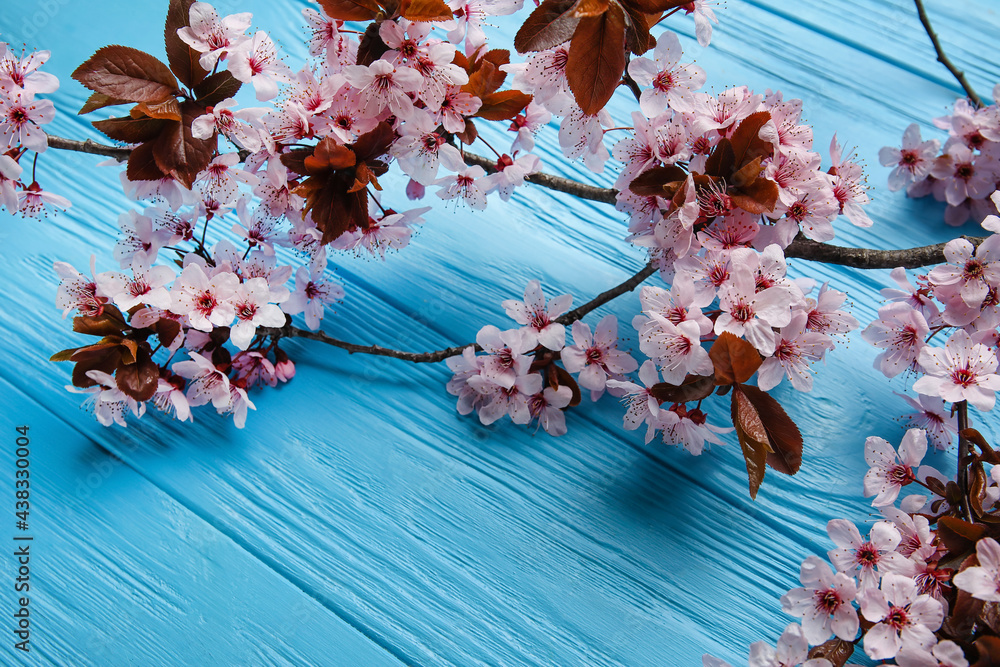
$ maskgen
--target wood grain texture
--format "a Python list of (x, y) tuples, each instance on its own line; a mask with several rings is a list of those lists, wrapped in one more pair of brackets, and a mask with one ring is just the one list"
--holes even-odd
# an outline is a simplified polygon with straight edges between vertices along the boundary
[[(124, 431), (101, 428), (65, 390), (69, 367), (44, 361), (51, 352), (78, 343), (54, 307), (56, 259), (84, 269), (94, 248), (105, 271), (123, 201), (115, 167), (95, 168), (97, 157), (49, 151), (39, 162), (39, 180), (75, 203), (70, 212), (40, 222), (1, 217), (0, 234), (6, 258), (0, 320), (8, 342), (0, 350), (5, 427), (30, 418), (38, 441), (40, 566), (39, 664), (82, 664), (369, 665), (381, 660), (423, 665), (694, 665), (705, 651), (742, 665), (750, 641), (774, 640), (791, 619), (781, 614), (777, 598), (795, 584), (803, 556), (830, 549), (824, 526), (833, 517), (871, 521), (871, 508), (860, 498), (865, 436), (901, 439), (903, 377), (888, 385), (871, 367), (875, 352), (855, 335), (822, 366), (810, 396), (780, 386), (774, 393), (804, 433), (802, 472), (790, 479), (769, 472), (756, 502), (747, 499), (745, 470), (734, 436), (698, 459), (620, 429), (621, 408), (611, 398), (569, 414), (569, 435), (556, 439), (505, 423), (487, 427), (457, 415), (444, 387), (448, 369), (354, 356), (296, 341), (287, 348), (300, 367), (292, 384), (253, 397), (259, 407), (243, 432), (202, 409), (194, 425), (178, 425), (151, 415)], [(946, 112), (958, 89), (937, 63), (908, 1), (728, 1), (710, 49), (698, 49), (690, 22), (673, 22), (716, 91), (739, 83), (801, 97), (822, 154), (834, 132), (869, 164), (875, 228), (861, 231), (839, 220), (837, 244), (892, 248), (946, 240), (940, 205), (887, 192), (877, 149), (898, 142), (907, 123), (920, 122), (926, 136), (939, 136), (928, 121)], [(483, 324), (509, 325), (499, 304), (539, 277), (547, 294), (571, 291), (582, 302), (642, 267), (643, 255), (622, 242), (626, 224), (609, 207), (531, 187), (484, 215), (439, 206), (409, 248), (383, 263), (339, 255), (332, 261), (349, 294), (324, 325), (336, 337), (406, 349), (434, 349), (471, 340)], [(47, 68), (62, 78), (53, 132), (72, 138), (99, 137), (75, 112), (87, 95), (67, 74), (104, 43), (151, 45), (161, 31), (160, 10), (132, 14), (132, 3), (107, 2), (110, 18), (94, 28), (85, 3), (66, 3), (31, 35), (34, 7), (5, 7), (5, 38), (54, 50)], [(927, 6), (947, 49), (986, 97), (1000, 70), (980, 55), (992, 51), (1000, 20), (988, 0), (957, 5), (937, 0)], [(794, 261), (791, 270), (849, 291), (855, 316), (868, 322), (878, 308), (877, 289), (888, 284), (888, 271), (863, 272)], [(300, 3), (240, 3), (301, 63)], [(539, 153), (552, 172), (603, 186), (612, 180), (561, 162), (554, 129), (539, 136)], [(631, 294), (589, 316), (618, 315), (627, 347), (638, 347), (628, 325), (639, 301)], [(77, 485), (108, 465), (114, 471), (84, 499)], [(622, 90), (610, 108), (621, 121), (634, 106)], [(995, 417), (974, 415), (989, 437), (996, 434)], [(388, 194), (401, 192), (404, 179), (385, 177)], [(482, 129), (492, 144), (508, 142), (500, 131)], [(12, 470), (11, 453), (3, 447), (0, 470)], [(502, 32), (512, 39), (516, 22), (502, 19)], [(721, 403), (712, 412), (722, 422), (728, 409)], [(951, 455), (933, 461), (950, 470)]]

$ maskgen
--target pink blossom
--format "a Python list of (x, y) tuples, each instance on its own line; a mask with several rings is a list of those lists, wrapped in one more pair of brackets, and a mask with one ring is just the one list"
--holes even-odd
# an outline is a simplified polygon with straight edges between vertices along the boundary
[(232, 272), (222, 272), (210, 278), (198, 264), (192, 262), (184, 268), (180, 276), (175, 282), (171, 291), (172, 303), (171, 310), (178, 314), (187, 315), (193, 328), (210, 333), (214, 326), (229, 326), (235, 316), (235, 308), (230, 300), (240, 282), (239, 278)]
[(0, 88), (26, 91), (30, 94), (45, 94), (55, 92), (59, 86), (59, 81), (55, 75), (37, 70), (50, 58), (50, 51), (36, 51), (26, 56), (18, 57), (9, 49), (7, 44), (0, 42)]
[(865, 458), (870, 468), (864, 478), (864, 493), (866, 497), (875, 495), (871, 505), (877, 507), (891, 505), (895, 502), (901, 489), (917, 479), (916, 470), (927, 450), (927, 440), (924, 432), (917, 429), (910, 429), (904, 437), (897, 453), (886, 440), (875, 436), (868, 437), (865, 444)]
[(290, 315), (294, 315), (304, 312), (307, 328), (318, 331), (326, 304), (333, 303), (345, 297), (345, 292), (341, 286), (325, 277), (326, 257), (324, 252), (308, 268), (304, 266), (298, 268), (295, 279), (295, 290), (281, 307), (284, 312)]
[(929, 328), (923, 315), (905, 302), (894, 302), (886, 305), (879, 309), (879, 319), (869, 325), (862, 333), (862, 338), (870, 344), (884, 350), (875, 358), (874, 367), (890, 378), (894, 377), (906, 370), (916, 369), (918, 356), (925, 345), (925, 338), (929, 332)]
[(228, 68), (233, 77), (244, 83), (251, 83), (255, 89), (256, 97), (260, 102), (272, 99), (278, 95), (278, 82), (291, 82), (292, 72), (288, 66), (278, 58), (276, 48), (268, 33), (259, 30), (250, 41), (245, 42), (231, 51)]
[(854, 641), (860, 626), (857, 613), (852, 604), (857, 592), (854, 580), (841, 572), (834, 574), (828, 565), (816, 556), (808, 556), (801, 566), (800, 577), (803, 587), (791, 590), (781, 598), (782, 609), (787, 613), (801, 618), (805, 638), (812, 644), (824, 643), (832, 634), (846, 641)]
[(0, 154), (0, 205), (2, 205), (12, 214), (17, 212), (19, 208), (18, 191), (19, 179), (23, 169), (14, 159), (9, 156), (4, 154)]
[(51, 122), (55, 115), (54, 104), (48, 100), (34, 100), (31, 92), (19, 91), (9, 95), (0, 95), (0, 145), (11, 147), (20, 146), (40, 153), (47, 149), (47, 136), (41, 129), (41, 125)]
[(560, 316), (567, 312), (572, 305), (572, 296), (567, 294), (552, 298), (546, 306), (546, 299), (538, 280), (532, 280), (526, 285), (523, 301), (509, 299), (501, 303), (508, 316), (525, 328), (525, 342), (532, 346), (539, 344), (553, 351), (561, 350), (565, 345), (565, 326), (554, 321)]
[(607, 380), (606, 387), (623, 390), (626, 394), (622, 401), (628, 406), (624, 419), (624, 429), (629, 430), (634, 430), (644, 423), (648, 425), (645, 443), (649, 444), (658, 427), (658, 418), (660, 411), (660, 406), (657, 400), (649, 391), (651, 387), (659, 382), (659, 375), (654, 361), (646, 360), (639, 369), (638, 376), (644, 387), (629, 381)]
[(865, 635), (864, 648), (867, 655), (873, 659), (884, 660), (896, 657), (902, 647), (931, 646), (936, 642), (933, 631), (939, 629), (944, 618), (941, 604), (928, 595), (919, 595), (915, 583), (908, 577), (888, 572), (883, 578), (881, 588), (868, 588), (858, 595), (863, 616), (876, 624)]
[(211, 71), (220, 59), (223, 59), (235, 48), (249, 40), (243, 33), (251, 26), (252, 13), (242, 13), (229, 15), (220, 20), (214, 8), (209, 3), (195, 2), (190, 7), (189, 14), (190, 26), (177, 29), (178, 36), (190, 47), (201, 54), (199, 63), (203, 69)]
[(880, 163), (884, 166), (895, 167), (889, 176), (888, 185), (890, 191), (896, 191), (908, 186), (916, 181), (922, 181), (929, 175), (940, 147), (940, 142), (936, 140), (921, 141), (919, 125), (913, 123), (907, 127), (903, 135), (902, 148), (883, 147), (879, 152)]
[(258, 327), (282, 327), (285, 323), (285, 316), (276, 303), (286, 300), (288, 296), (288, 290), (272, 290), (265, 278), (253, 278), (237, 286), (230, 300), (235, 313), (236, 323), (230, 330), (230, 339), (235, 346), (241, 350), (246, 350), (252, 341)]
[(573, 390), (568, 386), (564, 385), (557, 388), (549, 386), (529, 397), (527, 403), (531, 417), (538, 420), (539, 424), (549, 435), (556, 436), (566, 435), (567, 430), (563, 408), (567, 407), (572, 400)]
[(190, 361), (183, 361), (173, 364), (172, 371), (178, 375), (191, 380), (186, 393), (190, 406), (195, 407), (211, 402), (218, 409), (223, 409), (230, 405), (230, 382), (227, 375), (212, 364), (211, 360), (196, 352), (189, 352)]
[(162, 309), (168, 309), (171, 304), (171, 297), (166, 285), (172, 282), (176, 276), (171, 268), (164, 266), (152, 267), (140, 257), (131, 262), (132, 278), (120, 273), (108, 272), (97, 276), (98, 283), (102, 292), (112, 299), (122, 311), (127, 311), (139, 304), (147, 305)]
[(927, 374), (916, 381), (913, 386), (913, 391), (932, 396), (939, 396), (950, 403), (964, 400), (981, 410), (991, 410), (995, 401), (994, 392), (1000, 388), (1000, 377), (995, 372), (997, 368), (997, 358), (993, 351), (981, 343), (974, 343), (966, 331), (958, 329), (947, 341), (944, 349), (927, 346), (922, 349), (919, 356), (919, 363)]
[(467, 380), (470, 386), (485, 397), (484, 402), (479, 408), (478, 413), (481, 423), (488, 426), (504, 416), (510, 416), (515, 424), (524, 425), (529, 423), (532, 417), (529, 402), (533, 396), (542, 390), (542, 376), (536, 373), (530, 373), (525, 375), (519, 375), (510, 387), (500, 386), (481, 375), (472, 376)]
[(345, 39), (338, 31), (343, 25), (342, 21), (329, 18), (324, 14), (311, 8), (302, 9), (303, 16), (307, 22), (312, 34), (309, 40), (309, 53), (313, 56), (321, 56), (329, 50), (335, 50), (340, 42)]
[(645, 115), (651, 118), (660, 114), (667, 106), (679, 112), (689, 112), (692, 107), (692, 91), (699, 89), (705, 84), (706, 75), (703, 69), (695, 65), (678, 64), (683, 52), (676, 34), (666, 31), (657, 39), (653, 60), (642, 57), (630, 60), (627, 71), (640, 86), (650, 86), (640, 94), (640, 108)]
[(606, 315), (598, 324), (593, 334), (589, 326), (578, 319), (572, 326), (572, 330), (574, 345), (565, 347), (562, 351), (561, 359), (567, 371), (571, 373), (579, 373), (578, 380), (580, 386), (595, 392), (603, 392), (608, 378), (621, 379), (621, 375), (638, 370), (638, 363), (631, 355), (617, 348), (617, 318), (613, 315)]
[(230, 397), (229, 404), (223, 407), (216, 406), (218, 414), (232, 414), (234, 419), (234, 425), (240, 429), (244, 428), (249, 409), (257, 410), (255, 406), (250, 400), (245, 389), (235, 382), (231, 382), (229, 387)]
[(865, 183), (862, 168), (853, 159), (853, 154), (843, 157), (835, 133), (830, 146), (830, 152), (832, 164), (831, 170), (834, 195), (840, 205), (840, 213), (848, 218), (851, 223), (857, 226), (867, 228), (874, 224), (862, 207), (870, 202)]
[(751, 643), (749, 654), (748, 667), (831, 667), (831, 662), (824, 658), (808, 659), (809, 643), (803, 633), (803, 628), (795, 623), (788, 625), (778, 640), (776, 649), (771, 648), (765, 641)]
[(706, 441), (719, 445), (724, 444), (715, 434), (731, 432), (733, 428), (723, 428), (707, 423), (707, 415), (698, 408), (688, 410), (684, 404), (673, 404), (668, 410), (660, 409), (656, 421), (655, 428), (662, 430), (663, 444), (683, 446), (691, 455), (698, 456), (702, 454)]
[(705, 47), (709, 46), (713, 30), (711, 23), (718, 24), (718, 20), (714, 12), (711, 8), (712, 0), (694, 0), (682, 6), (686, 13), (692, 16), (695, 23), (697, 40), (700, 46)]
[(1000, 544), (991, 537), (983, 537), (976, 544), (978, 566), (966, 568), (954, 576), (953, 582), (956, 587), (967, 592), (975, 598), (989, 602), (1000, 602)]
[(437, 196), (444, 200), (452, 200), (460, 197), (471, 208), (475, 210), (484, 210), (487, 205), (486, 194), (483, 189), (483, 185), (489, 185), (488, 181), (484, 183), (485, 170), (480, 165), (474, 165), (458, 171), (455, 175), (448, 175), (434, 181), (435, 185), (443, 186), (436, 192)]
[(60, 284), (57, 290), (55, 305), (63, 310), (63, 319), (71, 312), (76, 309), (80, 315), (91, 316), (99, 316), (103, 311), (104, 306), (109, 300), (107, 296), (100, 291), (95, 274), (96, 255), (91, 255), (90, 266), (91, 277), (86, 277), (66, 262), (55, 262), (53, 267), (60, 279)]
[(969, 664), (960, 646), (949, 640), (938, 643), (931, 647), (918, 645), (912, 647), (908, 646), (902, 647), (896, 657), (897, 665), (908, 665), (912, 667), (968, 667)]
[(526, 353), (535, 346), (535, 337), (522, 330), (501, 331), (496, 326), (486, 325), (477, 334), (477, 342), (486, 354), (482, 361), (481, 375), (489, 381), (506, 389), (513, 387), (518, 377), (527, 373), (531, 362)]
[(80, 389), (74, 386), (66, 386), (72, 393), (86, 393), (91, 395), (85, 402), (83, 406), (92, 408), (99, 423), (106, 427), (114, 423), (126, 428), (125, 415), (126, 411), (130, 412), (137, 418), (142, 416), (145, 412), (145, 403), (140, 403), (120, 390), (114, 377), (104, 372), (97, 370), (89, 370), (86, 375), (90, 380), (97, 383), (97, 386), (84, 389)]
[(193, 421), (190, 405), (182, 387), (183, 379), (175, 378), (181, 386), (161, 377), (158, 381), (156, 392), (151, 400), (154, 406), (164, 413), (181, 421)]
[(409, 119), (413, 111), (413, 102), (407, 94), (418, 92), (424, 80), (419, 73), (407, 67), (395, 67), (385, 60), (376, 60), (367, 67), (359, 65), (345, 67), (344, 75), (348, 82), (360, 92), (360, 110), (369, 117), (376, 117), (387, 109), (394, 115), (403, 120)]
[(808, 311), (808, 317), (806, 325), (807, 330), (830, 335), (845, 334), (859, 327), (858, 319), (839, 309), (846, 300), (847, 295), (829, 287), (829, 283), (823, 283), (815, 300), (807, 299), (806, 304)]
[(474, 346), (469, 346), (464, 348), (461, 355), (452, 356), (445, 360), (448, 367), (454, 375), (448, 382), (446, 386), (448, 393), (458, 397), (457, 409), (460, 415), (466, 415), (479, 408), (487, 400), (487, 396), (476, 390), (474, 386), (469, 384), (470, 379), (480, 375), (482, 357), (476, 356)]
[(214, 132), (219, 132), (239, 148), (253, 152), (257, 152), (265, 145), (266, 129), (260, 119), (269, 111), (264, 108), (233, 109), (237, 103), (234, 99), (228, 98), (206, 109), (207, 113), (194, 119), (191, 126), (192, 137), (209, 140)]
[(726, 331), (740, 337), (744, 337), (764, 355), (772, 355), (778, 338), (772, 328), (787, 326), (791, 320), (790, 300), (788, 289), (776, 285), (755, 293), (755, 278), (747, 267), (737, 265), (732, 268), (731, 282), (720, 291), (720, 307), (723, 311), (716, 321), (714, 329), (717, 336)]
[(1000, 235), (995, 234), (988, 237), (978, 248), (964, 238), (953, 239), (946, 244), (944, 251), (947, 263), (934, 267), (928, 274), (928, 280), (934, 288), (935, 295), (940, 301), (945, 301), (953, 294), (957, 292), (966, 305), (978, 308), (991, 288), (1000, 287)]
[(821, 359), (827, 349), (833, 349), (829, 338), (823, 334), (811, 332), (806, 329), (809, 317), (805, 312), (799, 310), (794, 313), (789, 324), (780, 330), (773, 355), (764, 360), (758, 371), (758, 386), (761, 390), (768, 391), (778, 385), (785, 375), (794, 388), (800, 391), (811, 391), (813, 378), (808, 364)]
[(464, 166), (461, 154), (457, 148), (447, 142), (444, 133), (437, 133), (437, 124), (425, 110), (416, 110), (408, 121), (400, 126), (400, 138), (393, 143), (390, 152), (397, 160), (403, 172), (422, 185), (432, 185), (437, 178), (437, 172), (442, 161), (450, 168), (457, 166), (459, 170)]
[(915, 412), (903, 415), (903, 419), (907, 419), (907, 425), (925, 431), (937, 450), (947, 449), (952, 443), (957, 433), (957, 417), (953, 415), (943, 399), (937, 396), (928, 396), (919, 394), (916, 399), (906, 395), (894, 392), (906, 401)]
[(640, 346), (641, 351), (658, 363), (664, 382), (674, 385), (680, 385), (688, 374), (706, 376), (711, 375), (714, 366), (707, 353), (700, 343), (700, 328), (696, 321), (687, 321), (676, 324), (658, 314), (652, 313), (639, 332)]
[(47, 206), (65, 210), (71, 207), (71, 201), (60, 195), (42, 189), (38, 182), (33, 182), (28, 187), (18, 193), (18, 207), (23, 215), (33, 217), (40, 215), (47, 215)]
[(857, 571), (859, 590), (877, 587), (880, 577), (887, 572), (909, 574), (913, 569), (913, 563), (895, 551), (901, 539), (899, 531), (888, 521), (875, 522), (868, 539), (863, 541), (858, 530), (854, 524), (842, 519), (833, 519), (828, 523), (827, 530), (830, 537), (838, 548), (828, 551), (828, 557), (837, 570), (851, 576)]

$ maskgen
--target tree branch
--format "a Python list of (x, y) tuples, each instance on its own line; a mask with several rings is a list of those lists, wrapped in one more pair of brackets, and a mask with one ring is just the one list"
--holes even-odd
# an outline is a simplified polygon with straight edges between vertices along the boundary
[[(346, 350), (352, 354), (356, 353), (383, 356), (419, 363), (432, 363), (441, 361), (450, 357), (460, 355), (467, 347), (473, 347), (478, 353), (482, 348), (473, 343), (451, 347), (435, 351), (418, 353), (401, 351), (374, 345), (360, 345), (336, 339), (320, 331), (316, 332), (300, 329), (289, 324), (280, 328), (258, 328), (257, 333), (278, 338), (302, 338), (319, 341)], [(630, 292), (654, 273), (657, 269), (651, 264), (647, 264), (644, 268), (623, 282), (595, 297), (586, 303), (556, 319), (558, 323), (566, 325), (581, 319), (587, 314), (625, 293)]]
[[(864, 248), (848, 248), (810, 240), (799, 236), (785, 250), (785, 256), (862, 269), (889, 269), (898, 267), (915, 268), (946, 262), (944, 253), (945, 243), (931, 245), (900, 250), (879, 250)], [(979, 237), (961, 236), (977, 247), (986, 239)]]
[(964, 72), (958, 69), (945, 53), (936, 33), (933, 29), (927, 15), (923, 4), (923, 0), (914, 0), (920, 20), (933, 45), (937, 55), (937, 60), (949, 70), (963, 88), (967, 96), (977, 107), (981, 108), (985, 105), (966, 78)]
[[(615, 205), (617, 190), (610, 188), (603, 188), (582, 183), (569, 179), (540, 172), (525, 176), (527, 181), (550, 189), (566, 193), (580, 198)], [(463, 150), (462, 154), (466, 163), (483, 167), (486, 171), (491, 173), (497, 171), (496, 160), (488, 158)]]
[(127, 147), (118, 147), (101, 144), (89, 139), (82, 141), (67, 139), (53, 135), (48, 135), (47, 138), (49, 147), (63, 150), (67, 150), (111, 157), (121, 162), (127, 159), (132, 149)]

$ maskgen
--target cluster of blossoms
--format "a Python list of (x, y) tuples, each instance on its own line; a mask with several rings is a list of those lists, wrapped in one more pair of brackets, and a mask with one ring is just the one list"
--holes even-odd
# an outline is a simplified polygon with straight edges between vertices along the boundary
[(905, 189), (909, 197), (921, 197), (932, 195), (938, 201), (947, 203), (944, 218), (947, 225), (960, 226), (971, 217), (976, 223), (998, 212), (997, 204), (988, 197), (1000, 186), (1000, 83), (993, 90), (994, 104), (978, 108), (965, 98), (956, 101), (951, 115), (934, 119), (934, 125), (950, 134), (942, 147), (938, 139), (923, 141), (918, 124), (911, 124), (904, 132), (901, 148), (883, 147), (878, 155), (883, 166), (893, 168), (887, 183), (891, 191)]
[(572, 306), (572, 295), (563, 295), (547, 301), (538, 281), (530, 281), (526, 288), (523, 301), (507, 300), (502, 304), (508, 315), (521, 327), (503, 331), (491, 325), (481, 328), (476, 340), (484, 353), (478, 356), (473, 347), (466, 347), (462, 355), (448, 359), (447, 364), (455, 375), (447, 386), (448, 392), (458, 397), (458, 411), (464, 415), (476, 411), (482, 423), (488, 425), (507, 415), (515, 424), (528, 424), (535, 420), (550, 435), (563, 435), (567, 431), (563, 409), (581, 401), (581, 388), (589, 390), (594, 402), (623, 379), (624, 374), (638, 369), (637, 361), (625, 351), (618, 349), (617, 320), (612, 314), (604, 317), (594, 329), (579, 320), (572, 324), (573, 345), (566, 345), (566, 326), (557, 320)]
[[(800, 568), (801, 585), (781, 597), (782, 610), (802, 621), (788, 625), (774, 649), (763, 641), (750, 646), (750, 665), (825, 667), (846, 664), (857, 644), (872, 659), (908, 667), (967, 667), (971, 664), (989, 664), (1000, 644), (1000, 627), (996, 622), (996, 603), (1000, 601), (1000, 533), (996, 529), (1000, 483), (1000, 457), (975, 430), (968, 434), (980, 449), (970, 460), (970, 473), (977, 479), (966, 496), (938, 470), (920, 464), (928, 448), (927, 434), (919, 429), (908, 430), (897, 450), (880, 437), (868, 437), (864, 455), (870, 467), (864, 478), (864, 493), (885, 518), (873, 524), (864, 537), (852, 521), (832, 519), (826, 528), (835, 547), (828, 552), (829, 564), (810, 554)], [(705, 667), (723, 667), (726, 663), (711, 656), (704, 656)], [(902, 491), (914, 483), (922, 487), (921, 492), (900, 497)]]
[[(881, 290), (888, 302), (879, 309), (879, 317), (863, 331), (862, 338), (882, 350), (875, 361), (875, 367), (890, 378), (905, 373), (919, 375), (911, 389), (920, 396), (916, 400), (905, 397), (915, 412), (906, 416), (912, 425), (926, 429), (935, 445), (943, 450), (955, 440), (956, 423), (945, 404), (963, 401), (981, 410), (991, 410), (995, 403), (995, 391), (1000, 389), (997, 353), (1000, 348), (1000, 216), (986, 216), (982, 224), (991, 233), (978, 248), (963, 238), (947, 242), (944, 253), (948, 262), (916, 277), (916, 286), (910, 283), (904, 269), (896, 268), (891, 275), (900, 288)], [(943, 348), (932, 345), (932, 337), (948, 335)], [(1000, 192), (994, 192), (990, 200), (1000, 204)]]
[(33, 166), (29, 184), (21, 161), (28, 152), (41, 153), (48, 147), (47, 136), (41, 126), (52, 121), (56, 111), (50, 100), (37, 98), (36, 95), (52, 93), (58, 89), (59, 81), (54, 75), (38, 70), (51, 55), (47, 50), (19, 56), (12, 51), (7, 43), (0, 41), (0, 206), (11, 212), (33, 217), (43, 215), (48, 205), (65, 211), (71, 204), (65, 197), (43, 190), (36, 180)]

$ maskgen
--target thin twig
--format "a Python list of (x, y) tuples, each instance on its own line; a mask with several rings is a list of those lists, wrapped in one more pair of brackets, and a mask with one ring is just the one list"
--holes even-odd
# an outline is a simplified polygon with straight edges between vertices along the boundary
[[(280, 328), (259, 328), (256, 333), (277, 338), (302, 338), (319, 341), (346, 350), (351, 354), (355, 353), (389, 357), (417, 363), (435, 363), (460, 354), (467, 348), (472, 347), (477, 351), (481, 351), (481, 347), (473, 343), (451, 347), (436, 351), (415, 353), (396, 350), (375, 345), (362, 345), (351, 343), (334, 338), (321, 331), (316, 332), (300, 329), (289, 324)], [(558, 318), (556, 322), (566, 325), (583, 318), (587, 314), (621, 295), (632, 291), (655, 272), (655, 266), (649, 264), (625, 281), (598, 295), (586, 303)]]
[[(785, 256), (789, 258), (797, 258), (862, 269), (917, 268), (946, 262), (944, 253), (945, 243), (899, 250), (880, 250), (864, 248), (851, 248), (832, 245), (799, 237), (792, 242), (785, 250)], [(977, 247), (986, 239), (979, 237), (961, 236)]]
[(968, 495), (969, 487), (967, 459), (971, 456), (971, 444), (969, 440), (960, 434), (969, 427), (968, 410), (967, 402), (963, 400), (954, 404), (957, 415), (957, 422), (959, 434), (959, 444), (957, 456), (957, 471), (956, 482), (960, 490), (961, 509), (967, 521), (972, 522), (970, 499)]
[(125, 147), (118, 147), (101, 144), (89, 139), (82, 141), (67, 139), (50, 134), (47, 137), (49, 147), (63, 150), (67, 150), (110, 157), (122, 162), (128, 159), (132, 149)]
[(963, 88), (967, 96), (977, 107), (981, 108), (985, 105), (966, 78), (965, 73), (957, 68), (954, 64), (947, 56), (944, 51), (936, 33), (933, 29), (925, 10), (922, 0), (914, 0), (920, 20), (933, 45), (937, 55), (937, 60), (949, 70)]
[[(566, 193), (581, 198), (608, 204), (616, 204), (617, 190), (610, 188), (603, 188), (582, 183), (570, 179), (541, 172), (537, 172), (526, 176), (525, 180), (546, 188)], [(497, 171), (497, 161), (463, 150), (463, 158), (467, 164), (480, 166), (490, 173)]]

